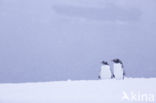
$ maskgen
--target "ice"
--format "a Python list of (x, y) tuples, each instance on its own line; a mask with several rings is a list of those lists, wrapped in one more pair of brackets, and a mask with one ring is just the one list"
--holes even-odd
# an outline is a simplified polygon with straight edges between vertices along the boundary
[[(147, 79), (143, 78), (126, 78), (123, 80), (116, 80), (112, 79), (108, 80), (90, 80), (70, 81), (71, 82), (66, 81), (46, 82), (31, 83), (7, 84), (0, 84), (0, 103), (107, 103), (132, 103), (136, 102), (145, 103), (149, 102), (150, 103), (155, 103), (156, 95), (156, 78), (151, 78)], [(125, 99), (125, 93), (129, 99)], [(139, 99), (143, 96), (144, 94), (144, 99)], [(135, 97), (131, 97), (135, 95)]]

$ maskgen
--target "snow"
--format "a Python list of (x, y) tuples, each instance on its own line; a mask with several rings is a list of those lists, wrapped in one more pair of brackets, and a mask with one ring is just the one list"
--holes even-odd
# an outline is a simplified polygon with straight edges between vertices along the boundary
[[(143, 78), (126, 78), (123, 80), (113, 80), (115, 79), (109, 80), (91, 80), (69, 81), (45, 82), (36, 83), (32, 83), (6, 84), (0, 84), (0, 103), (135, 103), (133, 102), (142, 103), (155, 103), (156, 89), (156, 78), (151, 78), (147, 79)], [(129, 99), (123, 99), (123, 94), (126, 94)], [(145, 97), (144, 99), (140, 99), (140, 98), (143, 94)], [(136, 96), (135, 97), (130, 98), (131, 94), (132, 95)]]

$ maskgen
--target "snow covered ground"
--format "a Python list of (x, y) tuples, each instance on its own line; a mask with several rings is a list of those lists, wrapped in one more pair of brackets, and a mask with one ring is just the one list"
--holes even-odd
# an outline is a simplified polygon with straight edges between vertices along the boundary
[(76, 81), (70, 81), (72, 80), (65, 81), (53, 82), (33, 83), (29, 83), (9, 84), (0, 84), (0, 103), (156, 103), (156, 78), (148, 78), (150, 79), (138, 78), (134, 79), (130, 78), (126, 78), (125, 80), (92, 80), (84, 81), (86, 80)]

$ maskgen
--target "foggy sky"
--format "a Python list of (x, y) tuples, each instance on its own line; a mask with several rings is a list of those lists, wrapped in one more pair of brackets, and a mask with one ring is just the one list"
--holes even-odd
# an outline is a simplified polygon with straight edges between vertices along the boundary
[(70, 79), (74, 80), (89, 79), (97, 79), (99, 72), (102, 60), (106, 60), (111, 64), (111, 60), (115, 58), (119, 58), (123, 61), (127, 77), (156, 77), (156, 62), (155, 58), (156, 48), (155, 43), (156, 45), (156, 16), (155, 12), (156, 8), (156, 2), (153, 0), (139, 0), (135, 1), (123, 0), (112, 1), (102, 0), (93, 1), (87, 0), (78, 0), (74, 1), (68, 0), (27, 0), (0, 0), (0, 82), (25, 82), (48, 81), (65, 80)]

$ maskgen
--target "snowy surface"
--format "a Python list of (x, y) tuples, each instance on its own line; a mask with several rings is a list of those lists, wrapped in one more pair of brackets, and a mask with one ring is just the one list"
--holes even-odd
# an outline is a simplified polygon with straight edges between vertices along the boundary
[[(0, 103), (136, 103), (156, 103), (155, 99), (156, 93), (156, 78), (146, 79), (135, 79), (127, 78), (124, 80), (89, 80), (87, 81), (83, 80), (79, 81), (75, 81), (67, 80), (69, 81), (50, 82), (36, 83), (6, 84), (0, 84)], [(144, 100), (139, 102), (138, 97), (144, 94), (147, 94), (147, 96), (153, 95), (154, 97), (153, 102)], [(123, 94), (123, 92), (127, 93), (127, 94), (131, 99), (130, 94), (132, 92), (136, 95), (135, 99), (137, 99), (135, 101), (125, 100), (127, 99), (122, 100)], [(147, 97), (147, 99), (149, 98), (151, 97)]]

